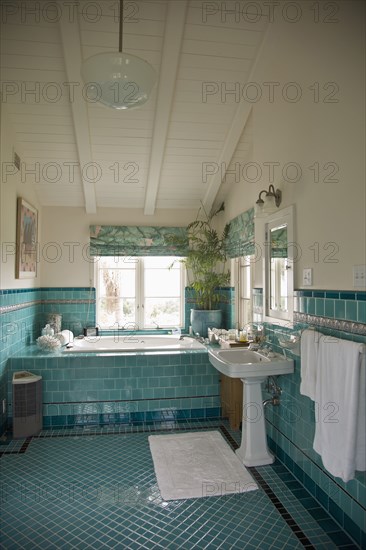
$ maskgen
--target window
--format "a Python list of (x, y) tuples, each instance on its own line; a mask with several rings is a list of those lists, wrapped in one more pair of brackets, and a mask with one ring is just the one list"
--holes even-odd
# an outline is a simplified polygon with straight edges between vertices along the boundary
[(162, 328), (178, 326), (183, 326), (184, 270), (182, 265), (177, 257), (100, 257), (96, 265), (97, 309), (97, 325), (103, 329), (111, 329), (122, 328), (127, 329)]
[(253, 321), (252, 308), (252, 300), (251, 295), (253, 284), (252, 280), (253, 278), (253, 269), (251, 264), (252, 256), (244, 256), (242, 257), (233, 259), (232, 269), (234, 274), (235, 282), (236, 308), (236, 320), (239, 328), (246, 326)]

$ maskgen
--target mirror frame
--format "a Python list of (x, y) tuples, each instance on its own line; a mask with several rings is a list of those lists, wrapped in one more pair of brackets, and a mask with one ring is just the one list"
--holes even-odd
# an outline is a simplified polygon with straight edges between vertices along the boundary
[[(293, 302), (294, 280), (294, 252), (295, 248), (294, 244), (294, 206), (292, 205), (268, 216), (264, 221), (265, 247), (263, 266), (264, 270), (263, 275), (263, 321), (281, 325), (291, 326), (293, 322)], [(271, 249), (270, 245), (269, 234), (272, 226), (287, 224), (287, 232), (288, 254), (287, 258), (288, 264), (287, 272), (289, 275), (287, 283), (287, 288), (288, 308), (286, 312), (283, 312), (270, 309), (270, 276), (271, 262), (270, 253)]]

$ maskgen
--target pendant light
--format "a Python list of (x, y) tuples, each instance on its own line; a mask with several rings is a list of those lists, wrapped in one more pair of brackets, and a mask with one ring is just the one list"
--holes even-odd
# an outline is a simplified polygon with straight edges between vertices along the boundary
[(155, 84), (157, 76), (155, 71), (148, 62), (136, 56), (126, 53), (122, 53), (123, 19), (123, 0), (120, 0), (119, 27), (119, 53), (102, 53), (94, 55), (83, 62), (81, 72), (84, 82), (88, 87), (88, 97), (109, 107), (120, 110), (137, 108), (143, 105), (148, 99), (151, 91)]

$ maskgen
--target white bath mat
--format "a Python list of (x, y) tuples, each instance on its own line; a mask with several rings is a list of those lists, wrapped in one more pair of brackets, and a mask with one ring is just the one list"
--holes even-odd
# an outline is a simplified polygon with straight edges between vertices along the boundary
[(236, 455), (231, 449), (218, 431), (209, 431), (205, 432), (194, 432), (181, 434), (155, 435), (148, 438), (153, 459), (155, 471), (161, 495), (164, 500), (170, 500), (219, 496), (235, 493), (241, 493), (258, 489), (257, 484)]

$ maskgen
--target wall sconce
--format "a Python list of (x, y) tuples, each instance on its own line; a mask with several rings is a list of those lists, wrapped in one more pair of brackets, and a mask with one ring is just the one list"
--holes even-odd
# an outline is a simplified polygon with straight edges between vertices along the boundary
[[(282, 199), (282, 193), (280, 189), (275, 189), (271, 183), (268, 190), (262, 190), (259, 194), (259, 196), (256, 202), (256, 210), (257, 214), (268, 214), (273, 212), (280, 206)], [(262, 194), (266, 194), (264, 200), (262, 198)]]

